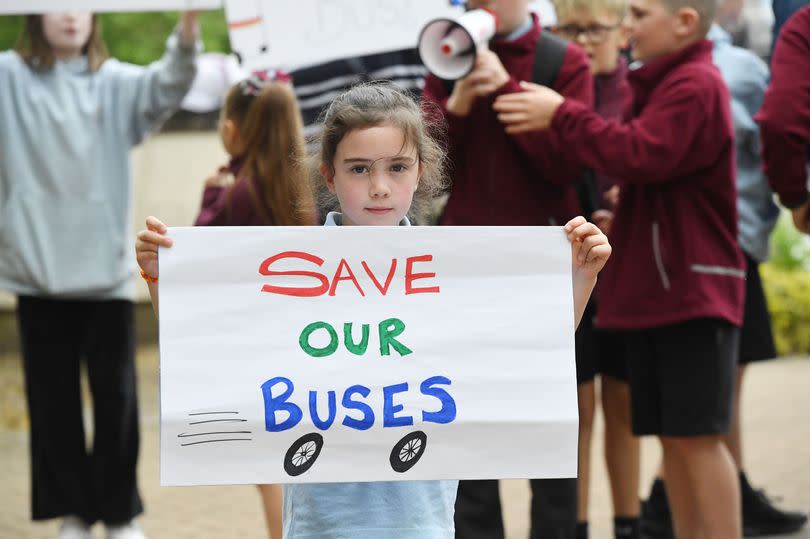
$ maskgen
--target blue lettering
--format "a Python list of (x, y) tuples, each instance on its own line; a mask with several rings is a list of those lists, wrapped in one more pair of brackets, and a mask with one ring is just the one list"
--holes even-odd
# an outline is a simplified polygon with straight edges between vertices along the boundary
[(359, 394), (365, 398), (370, 394), (370, 389), (361, 385), (353, 385), (345, 391), (342, 401), (343, 407), (347, 409), (360, 410), (363, 414), (363, 418), (359, 420), (351, 417), (347, 414), (342, 423), (345, 426), (358, 430), (367, 430), (373, 426), (374, 422), (374, 413), (370, 406), (362, 402), (356, 401), (351, 398), (355, 393)]
[[(303, 414), (300, 408), (295, 403), (286, 402), (294, 390), (294, 386), (291, 380), (284, 377), (276, 377), (265, 382), (261, 387), (264, 400), (265, 412), (265, 429), (269, 432), (279, 432), (293, 428), (301, 421)], [(272, 388), (278, 384), (284, 384), (286, 388), (283, 393), (275, 397), (272, 395)], [(284, 411), (288, 413), (287, 419), (280, 423), (276, 422), (276, 411)]]
[(395, 414), (403, 410), (404, 406), (401, 404), (394, 405), (393, 398), (395, 394), (404, 392), (408, 390), (408, 384), (406, 383), (383, 387), (384, 399), (384, 408), (383, 412), (384, 420), (383, 427), (389, 427), (408, 426), (413, 425), (413, 418), (409, 416), (396, 417)]
[(309, 406), (311, 418), (314, 425), (321, 430), (326, 430), (331, 426), (335, 419), (336, 415), (336, 395), (335, 391), (328, 391), (328, 419), (324, 421), (320, 419), (317, 409), (317, 391), (310, 391), (309, 396)]
[(421, 394), (437, 398), (442, 404), (441, 409), (437, 412), (431, 412), (423, 411), (422, 416), (423, 421), (444, 424), (452, 422), (456, 417), (456, 403), (450, 394), (444, 389), (432, 387), (436, 385), (451, 385), (452, 382), (447, 378), (442, 376), (434, 376), (423, 381), (420, 387)]

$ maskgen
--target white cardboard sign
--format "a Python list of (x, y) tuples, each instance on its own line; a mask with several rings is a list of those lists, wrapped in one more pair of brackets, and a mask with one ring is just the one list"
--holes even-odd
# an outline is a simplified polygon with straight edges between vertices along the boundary
[(300, 0), (293, 2), (283, 2), (271, 0), (224, 0), (232, 49), (239, 55), (248, 70), (281, 67), (290, 70), (337, 59), (415, 47), (421, 28), (433, 18), (455, 16), (462, 12), (462, 8), (450, 6), (448, 0)]
[(161, 485), (369, 481), (392, 480), (575, 477), (577, 465), (577, 417), (570, 247), (560, 227), (204, 227), (169, 229), (175, 246), (160, 251), (160, 313)]
[(222, 0), (0, 0), (0, 14), (22, 14), (73, 11), (112, 12), (167, 11), (202, 10), (222, 8)]

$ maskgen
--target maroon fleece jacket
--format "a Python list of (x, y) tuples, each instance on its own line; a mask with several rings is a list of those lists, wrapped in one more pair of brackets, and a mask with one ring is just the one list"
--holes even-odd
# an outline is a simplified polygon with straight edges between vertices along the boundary
[(771, 61), (771, 82), (765, 96), (762, 108), (756, 118), (760, 125), (763, 148), (763, 164), (765, 173), (773, 190), (778, 193), (781, 201), (786, 206), (792, 208), (800, 206), (808, 199), (807, 172), (806, 164), (810, 154), (810, 69), (810, 6), (806, 6), (795, 13), (781, 29)]
[(621, 193), (610, 237), (614, 251), (600, 278), (600, 300), (599, 325), (606, 328), (631, 329), (658, 327), (697, 318), (715, 317), (739, 326), (742, 319), (745, 269), (743, 257), (737, 242), (737, 226), (734, 141), (728, 90), (712, 60), (712, 43), (704, 40), (665, 57), (659, 58), (628, 74), (634, 97), (625, 123), (608, 120), (567, 99), (553, 117), (552, 127), (566, 144), (576, 147), (576, 155), (590, 168), (618, 179)]
[[(519, 135), (508, 135), (492, 107), (496, 96), (521, 91), (519, 81), (531, 81), (537, 42), (542, 31), (534, 15), (534, 26), (528, 33), (513, 41), (493, 40), (489, 48), (497, 54), (510, 76), (510, 80), (490, 96), (477, 99), (467, 117), (460, 117), (446, 112), (448, 94), (442, 81), (431, 75), (427, 78), (423, 96), (426, 101), (436, 103), (442, 110), (448, 123), (448, 145), (452, 191), (441, 221), (444, 225), (561, 225), (581, 212), (574, 185), (583, 169), (580, 163), (566, 153), (558, 136), (552, 130)], [(586, 56), (575, 46), (569, 45), (553, 88), (563, 95), (591, 107), (593, 98), (593, 84)]]

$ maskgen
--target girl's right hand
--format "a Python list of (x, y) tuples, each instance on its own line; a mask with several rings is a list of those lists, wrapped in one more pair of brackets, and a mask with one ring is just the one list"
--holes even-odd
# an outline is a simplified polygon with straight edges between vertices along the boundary
[(158, 278), (158, 247), (168, 248), (173, 244), (172, 239), (167, 236), (167, 226), (155, 217), (151, 216), (146, 219), (147, 229), (141, 231), (137, 234), (136, 249), (136, 257), (138, 264), (143, 272), (150, 276)]

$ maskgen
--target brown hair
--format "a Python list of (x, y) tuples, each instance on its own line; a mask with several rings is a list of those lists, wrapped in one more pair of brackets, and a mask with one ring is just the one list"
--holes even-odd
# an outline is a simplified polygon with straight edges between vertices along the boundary
[(296, 98), (290, 85), (282, 82), (266, 82), (255, 93), (244, 81), (232, 87), (226, 98), (223, 111), (224, 117), (233, 121), (236, 125), (245, 148), (243, 169), (237, 181), (247, 181), (251, 178), (258, 182), (260, 193), (255, 190), (252, 181), (248, 184), (260, 215), (268, 222), (279, 225), (314, 225), (314, 214), (312, 196), (305, 174), (298, 165), (304, 154), (303, 128), (300, 112)]
[(325, 182), (318, 169), (322, 163), (334, 174), (334, 161), (338, 145), (347, 134), (354, 130), (384, 125), (390, 125), (400, 128), (404, 134), (404, 146), (414, 146), (423, 171), (408, 214), (417, 224), (424, 219), (431, 203), (445, 190), (447, 184), (444, 172), (446, 157), (445, 149), (438, 141), (445, 131), (440, 112), (432, 111), (423, 112), (419, 105), (412, 97), (389, 82), (374, 81), (354, 86), (334, 99), (321, 115), (323, 129), (319, 136), (320, 152), (310, 157), (308, 165), (321, 208), (328, 211), (339, 208), (338, 199), (325, 188)]
[(698, 32), (697, 38), (701, 39), (705, 38), (709, 31), (715, 18), (717, 6), (717, 0), (663, 0), (663, 4), (668, 8), (672, 14), (683, 8), (691, 8), (699, 15)]
[[(51, 70), (55, 63), (55, 57), (51, 46), (45, 37), (41, 15), (26, 15), (24, 24), (17, 41), (15, 49), (29, 66), (36, 71), (43, 72)], [(109, 56), (106, 45), (101, 35), (100, 22), (97, 15), (93, 13), (91, 32), (87, 42), (81, 52), (87, 56), (89, 70), (95, 73)]]

